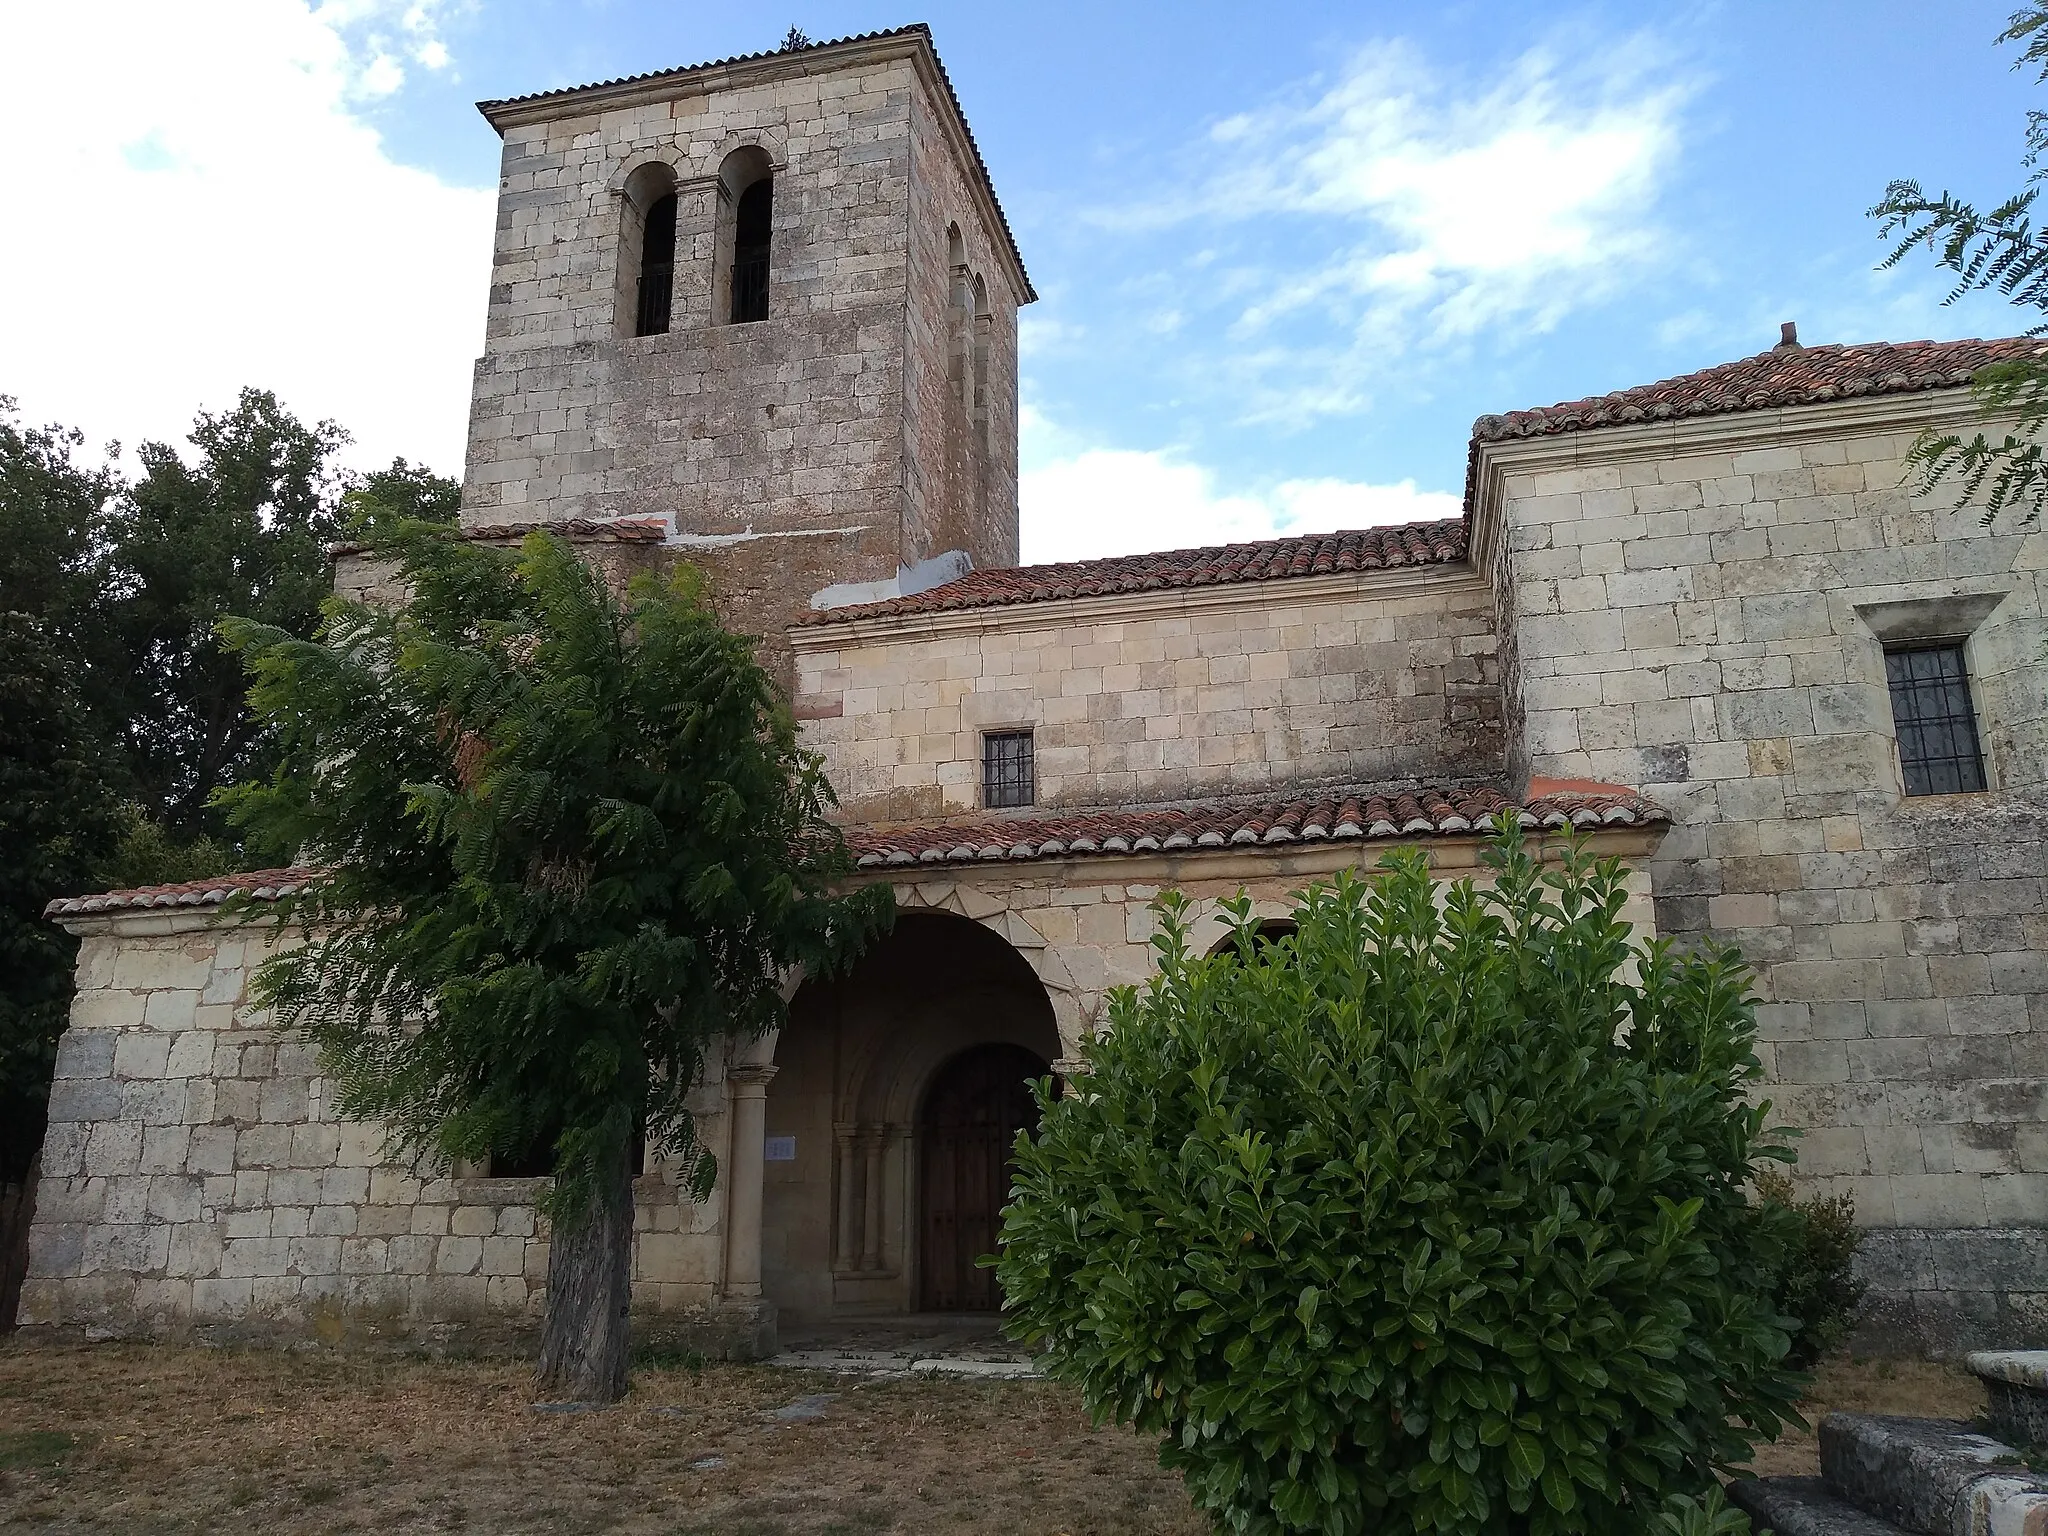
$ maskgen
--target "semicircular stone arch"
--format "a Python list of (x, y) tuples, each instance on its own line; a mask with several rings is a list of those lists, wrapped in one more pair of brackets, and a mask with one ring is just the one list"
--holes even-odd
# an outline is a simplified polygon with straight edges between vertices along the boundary
[(895, 894), (899, 911), (921, 910), (954, 913), (977, 923), (1007, 940), (1036, 975), (1051, 1004), (1063, 1059), (1077, 1059), (1082, 1043), (1092, 1034), (1101, 1002), (1101, 991), (1085, 988), (1075, 977), (1066, 957), (1021, 913), (1013, 910), (1002, 900), (969, 886), (945, 884), (895, 886)]

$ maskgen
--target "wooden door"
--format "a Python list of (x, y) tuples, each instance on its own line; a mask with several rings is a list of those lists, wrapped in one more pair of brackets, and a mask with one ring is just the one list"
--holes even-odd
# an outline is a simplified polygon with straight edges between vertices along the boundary
[(991, 1311), (1000, 1308), (1000, 1293), (993, 1270), (977, 1267), (976, 1258), (994, 1251), (1009, 1187), (1014, 1140), (1019, 1130), (1035, 1130), (1039, 1114), (1026, 1082), (1047, 1073), (1049, 1065), (1031, 1051), (1012, 1045), (990, 1045), (973, 1049), (948, 1063), (929, 1090), (920, 1122), (921, 1307), (934, 1311)]

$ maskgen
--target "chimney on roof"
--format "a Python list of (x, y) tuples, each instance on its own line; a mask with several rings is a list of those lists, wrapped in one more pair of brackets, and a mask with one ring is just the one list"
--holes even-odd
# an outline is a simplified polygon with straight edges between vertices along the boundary
[(1797, 350), (1803, 349), (1799, 340), (1795, 321), (1786, 321), (1781, 324), (1781, 338), (1772, 351)]

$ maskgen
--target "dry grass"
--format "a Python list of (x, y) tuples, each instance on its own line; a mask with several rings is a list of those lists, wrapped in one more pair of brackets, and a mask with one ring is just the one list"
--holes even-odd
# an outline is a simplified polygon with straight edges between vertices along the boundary
[[(927, 1380), (858, 1383), (759, 1367), (639, 1370), (628, 1403), (600, 1414), (535, 1413), (529, 1406), (529, 1373), (517, 1364), (143, 1346), (35, 1346), (0, 1344), (0, 1523), (54, 1531), (662, 1532), (674, 1536), (878, 1536), (882, 1533), (985, 1532), (1118, 1536), (1204, 1532), (1177, 1480), (1157, 1468), (1152, 1444), (1119, 1429), (1090, 1430), (1072, 1392), (1048, 1384)], [(1951, 1366), (1839, 1359), (1822, 1367), (1809, 1416), (1835, 1408), (1969, 1418), (1983, 1406), (1977, 1383)], [(1813, 1440), (1797, 1434), (1759, 1454), (1759, 1473), (1814, 1471)], [(836, 1393), (817, 1420), (778, 1422), (772, 1411), (809, 1393)]]
[[(1985, 1411), (1986, 1400), (1982, 1385), (1957, 1364), (1910, 1359), (1867, 1360), (1840, 1355), (1820, 1363), (1802, 1412), (1814, 1427), (1827, 1412), (1840, 1411), (1968, 1420)], [(1815, 1435), (1794, 1430), (1759, 1450), (1751, 1467), (1757, 1476), (1816, 1476), (1820, 1470)]]
[[(530, 1373), (518, 1364), (117, 1345), (72, 1347), (0, 1345), (0, 1521), (51, 1531), (663, 1532), (668, 1536), (875, 1536), (888, 1532), (1066, 1533), (1070, 1536), (1203, 1532), (1176, 1478), (1158, 1469), (1152, 1444), (1120, 1429), (1091, 1430), (1072, 1392), (1043, 1383), (936, 1380), (855, 1383), (762, 1367), (638, 1370), (627, 1403), (602, 1413), (537, 1413), (530, 1408)], [(782, 1424), (771, 1412), (804, 1394), (836, 1392), (820, 1419)]]

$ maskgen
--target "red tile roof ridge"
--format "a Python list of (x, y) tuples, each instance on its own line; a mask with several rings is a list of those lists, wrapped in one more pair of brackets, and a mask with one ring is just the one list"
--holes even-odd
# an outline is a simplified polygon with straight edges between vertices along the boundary
[(1754, 355), (1642, 385), (1550, 405), (1478, 417), (1472, 432), (1474, 445), (1611, 426), (1967, 386), (1977, 370), (1991, 363), (2026, 357), (2048, 357), (2048, 339), (2038, 337), (1782, 345)]
[(53, 899), (45, 907), (44, 916), (53, 918), (159, 907), (217, 907), (235, 895), (247, 895), (259, 900), (272, 900), (293, 894), (317, 872), (305, 866), (216, 875), (194, 880)]
[(973, 812), (918, 822), (850, 825), (844, 829), (859, 869), (1088, 855), (1120, 855), (1288, 843), (1464, 835), (1483, 832), (1497, 814), (1510, 809), (1531, 831), (1650, 825), (1670, 820), (1662, 807), (1623, 786), (1597, 785), (1594, 792), (1562, 788), (1516, 800), (1496, 784), (1467, 782), (1448, 785), (1414, 783), (1293, 786), (1262, 794), (1102, 806)]
[(1034, 565), (986, 568), (913, 595), (803, 614), (793, 622), (800, 626), (820, 626), (881, 617), (988, 608), (1148, 591), (1215, 586), (1361, 571), (1451, 564), (1465, 557), (1467, 528), (1462, 517), (1321, 533), (1282, 535), (1260, 540)]

